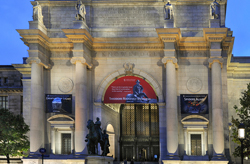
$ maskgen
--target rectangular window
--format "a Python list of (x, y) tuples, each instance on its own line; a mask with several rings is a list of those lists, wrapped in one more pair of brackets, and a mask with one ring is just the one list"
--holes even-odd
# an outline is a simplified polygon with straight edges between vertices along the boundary
[(202, 155), (201, 142), (201, 135), (199, 134), (191, 134), (191, 155), (194, 156), (200, 156)]
[(4, 84), (8, 84), (8, 78), (6, 76), (4, 79)]
[(22, 116), (23, 112), (23, 96), (21, 96), (20, 101), (20, 113)]
[(62, 154), (71, 154), (71, 134), (62, 134)]
[(0, 76), (0, 87), (2, 84), (2, 78)]
[(0, 108), (8, 109), (8, 96), (0, 96)]

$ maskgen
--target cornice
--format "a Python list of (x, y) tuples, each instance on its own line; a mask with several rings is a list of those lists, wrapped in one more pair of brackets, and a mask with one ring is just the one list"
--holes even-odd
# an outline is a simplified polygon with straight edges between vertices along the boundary
[(22, 74), (25, 75), (23, 74), (28, 75), (26, 74), (30, 75), (31, 73), (31, 65), (29, 64), (12, 64), (13, 67)]
[(203, 28), (203, 35), (205, 39), (209, 42), (220, 42), (224, 41), (227, 36), (228, 30), (228, 28)]

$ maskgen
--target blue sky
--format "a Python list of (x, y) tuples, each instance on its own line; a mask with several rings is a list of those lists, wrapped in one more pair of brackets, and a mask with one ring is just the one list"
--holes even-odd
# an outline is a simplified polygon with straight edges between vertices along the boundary
[[(0, 7), (0, 19), (1, 25), (0, 27), (1, 31), (0, 48), (1, 56), (0, 65), (18, 64), (22, 63), (22, 57), (28, 57), (28, 47), (20, 40), (20, 36), (16, 30), (17, 29), (29, 29), (29, 23), (27, 22), (32, 20), (32, 6), (29, 0), (23, 0), (19, 1), (15, 0), (14, 1), (8, 0), (2, 0)], [(238, 1), (228, 0), (227, 8), (226, 23), (226, 27), (229, 27), (233, 31), (233, 35), (235, 38), (233, 53), (236, 56), (250, 56), (250, 46), (247, 39), (250, 38), (250, 34), (249, 25), (250, 22), (248, 16), (250, 16), (249, 8), (250, 4), (250, 0), (242, 0), (240, 4), (236, 2)]]

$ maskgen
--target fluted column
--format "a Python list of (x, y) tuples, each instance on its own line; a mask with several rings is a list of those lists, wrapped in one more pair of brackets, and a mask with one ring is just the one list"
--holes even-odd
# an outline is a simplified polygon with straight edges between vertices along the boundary
[(74, 139), (74, 129), (75, 131), (74, 127), (71, 127), (71, 152), (73, 155), (74, 151), (74, 142), (75, 144)]
[(174, 159), (178, 160), (179, 159), (178, 154), (178, 119), (177, 114), (178, 116), (177, 109), (177, 96), (176, 87), (177, 89), (176, 82), (176, 75), (177, 59), (175, 58), (168, 58), (166, 57), (162, 59), (162, 61), (166, 66), (166, 129), (167, 133), (166, 137), (167, 145), (167, 158), (170, 159)]
[(44, 107), (44, 92), (43, 71), (43, 67), (40, 63), (39, 59), (35, 60), (30, 61), (31, 65), (31, 109), (30, 134), (30, 153), (33, 154), (39, 154), (38, 150), (44, 146), (44, 114), (45, 116)]
[(87, 143), (85, 142), (85, 138), (88, 133), (88, 130), (86, 126), (89, 116), (88, 110), (87, 95), (87, 65), (84, 63), (86, 62), (84, 58), (74, 58), (70, 61), (75, 65), (75, 115), (75, 153), (79, 155), (83, 154), (87, 154)]
[(210, 58), (209, 61), (209, 67), (211, 68), (212, 88), (212, 119), (213, 139), (213, 147), (214, 149), (213, 160), (222, 160), (224, 157), (224, 138), (223, 119), (222, 99), (222, 79), (221, 72), (223, 60), (222, 58)]
[(55, 149), (56, 151), (55, 147), (56, 143), (55, 144), (56, 140), (55, 138), (56, 138), (55, 134), (56, 132), (56, 128), (55, 127), (51, 127), (51, 152), (52, 154), (56, 154)]

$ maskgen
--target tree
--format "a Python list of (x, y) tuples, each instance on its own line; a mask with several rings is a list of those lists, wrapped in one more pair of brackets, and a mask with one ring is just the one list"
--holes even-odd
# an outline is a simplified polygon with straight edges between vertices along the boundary
[(234, 153), (233, 151), (233, 156), (236, 157), (240, 157), (241, 155), (241, 143), (238, 137), (238, 127), (240, 123), (243, 123), (245, 126), (245, 138), (242, 144), (243, 146), (243, 153), (244, 157), (249, 157), (250, 155), (250, 118), (248, 109), (249, 111), (250, 109), (250, 82), (247, 86), (247, 90), (246, 90), (242, 92), (242, 96), (240, 99), (240, 103), (241, 107), (239, 107), (235, 105), (234, 108), (238, 117), (236, 118), (235, 119), (232, 115), (232, 141), (238, 144), (239, 146), (236, 147)]
[(7, 158), (7, 163), (10, 163), (9, 158), (10, 155), (15, 156), (24, 156), (23, 151), (28, 151), (30, 143), (26, 134), (29, 130), (29, 126), (24, 122), (24, 119), (22, 115), (16, 115), (8, 110), (9, 109), (0, 109), (0, 154), (5, 155)]

